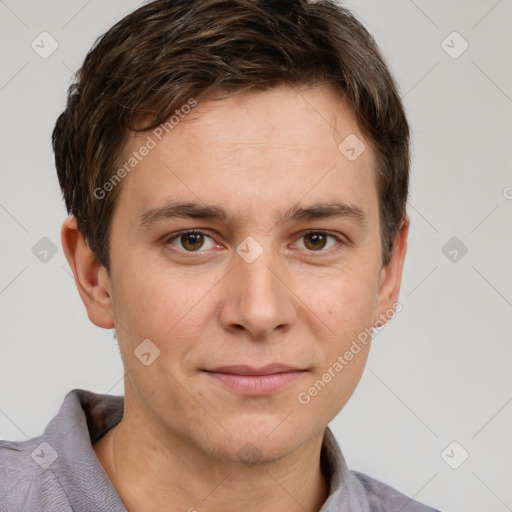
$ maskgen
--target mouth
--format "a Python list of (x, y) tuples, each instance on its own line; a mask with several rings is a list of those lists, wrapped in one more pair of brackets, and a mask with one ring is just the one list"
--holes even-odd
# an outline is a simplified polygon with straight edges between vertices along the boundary
[(239, 394), (247, 396), (263, 396), (275, 393), (281, 390), (291, 383), (298, 379), (307, 372), (307, 370), (280, 364), (271, 364), (260, 368), (242, 365), (217, 367), (212, 369), (203, 370), (208, 376), (222, 385)]

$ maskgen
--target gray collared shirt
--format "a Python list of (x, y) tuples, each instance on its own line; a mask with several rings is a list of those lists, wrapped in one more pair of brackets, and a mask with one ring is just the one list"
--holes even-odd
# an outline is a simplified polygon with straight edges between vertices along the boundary
[[(57, 415), (50, 421), (42, 435), (25, 441), (0, 441), (0, 512), (127, 512), (121, 500), (95, 454), (92, 444), (109, 430), (120, 422), (123, 413), (124, 397), (98, 394), (86, 390), (74, 389), (67, 394)], [(330, 494), (319, 512), (439, 512), (407, 497), (385, 484), (358, 472), (349, 470), (339, 446), (330, 429), (326, 428), (322, 448), (321, 459), (330, 472)]]

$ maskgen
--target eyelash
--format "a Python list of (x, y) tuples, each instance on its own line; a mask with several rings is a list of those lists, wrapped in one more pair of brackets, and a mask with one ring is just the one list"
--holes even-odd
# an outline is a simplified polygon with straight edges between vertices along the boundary
[[(311, 230), (303, 233), (299, 238), (299, 240), (307, 235), (316, 234), (324, 234), (336, 240), (338, 246), (326, 250), (320, 249), (317, 251), (305, 249), (311, 254), (318, 253), (324, 255), (330, 255), (340, 250), (341, 250), (340, 243), (342, 246), (347, 244), (347, 242), (339, 236), (327, 231), (317, 230)], [(213, 240), (213, 238), (204, 231), (196, 229), (191, 229), (189, 230), (185, 230), (175, 233), (164, 240), (164, 245), (168, 246), (175, 240), (186, 234), (201, 234)], [(189, 251), (173, 248), (172, 250), (182, 254), (186, 254), (194, 257), (199, 256), (206, 252), (206, 250)]]

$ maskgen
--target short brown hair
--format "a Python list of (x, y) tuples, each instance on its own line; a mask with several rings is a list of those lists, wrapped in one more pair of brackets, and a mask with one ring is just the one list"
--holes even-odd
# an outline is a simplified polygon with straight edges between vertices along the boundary
[(361, 130), (368, 138), (376, 153), (382, 254), (383, 264), (388, 263), (396, 234), (405, 220), (409, 178), (409, 128), (397, 87), (373, 38), (349, 11), (330, 0), (156, 0), (137, 9), (117, 23), (95, 42), (69, 90), (66, 108), (57, 120), (52, 137), (58, 176), (68, 212), (76, 218), (78, 227), (101, 265), (110, 271), (109, 238), (112, 216), (121, 186), (117, 186), (104, 198), (98, 199), (94, 191), (108, 181), (118, 166), (129, 131), (144, 131), (156, 128), (192, 97), (198, 100), (219, 92), (225, 96), (251, 89), (267, 89), (281, 84), (300, 85), (333, 84), (351, 107)]

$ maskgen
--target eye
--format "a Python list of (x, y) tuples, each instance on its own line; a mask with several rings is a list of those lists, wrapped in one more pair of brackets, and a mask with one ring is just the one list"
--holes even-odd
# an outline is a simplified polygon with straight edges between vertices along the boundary
[[(167, 245), (171, 245), (176, 248), (178, 252), (195, 253), (202, 253), (217, 246), (216, 242), (208, 235), (204, 232), (199, 230), (187, 230), (176, 233), (168, 238), (164, 243)], [(328, 253), (336, 251), (335, 246), (344, 243), (341, 238), (333, 234), (322, 231), (311, 231), (302, 235), (298, 240), (305, 242), (299, 242), (298, 247), (301, 249), (305, 249), (309, 252), (315, 252)]]
[[(332, 234), (327, 233), (322, 231), (311, 231), (304, 234), (300, 239), (300, 240), (304, 239), (303, 247), (298, 248), (304, 248), (309, 251), (318, 252), (332, 252), (329, 250), (336, 246), (336, 244), (342, 242), (341, 238)], [(328, 246), (329, 238), (334, 242), (329, 245)]]
[[(216, 246), (215, 242), (207, 235), (201, 231), (189, 230), (191, 231), (183, 231), (176, 234), (167, 239), (166, 244), (170, 244), (179, 249), (185, 249), (185, 252), (198, 252), (200, 248), (206, 249), (210, 249)], [(206, 239), (210, 240), (210, 246), (204, 247)]]

